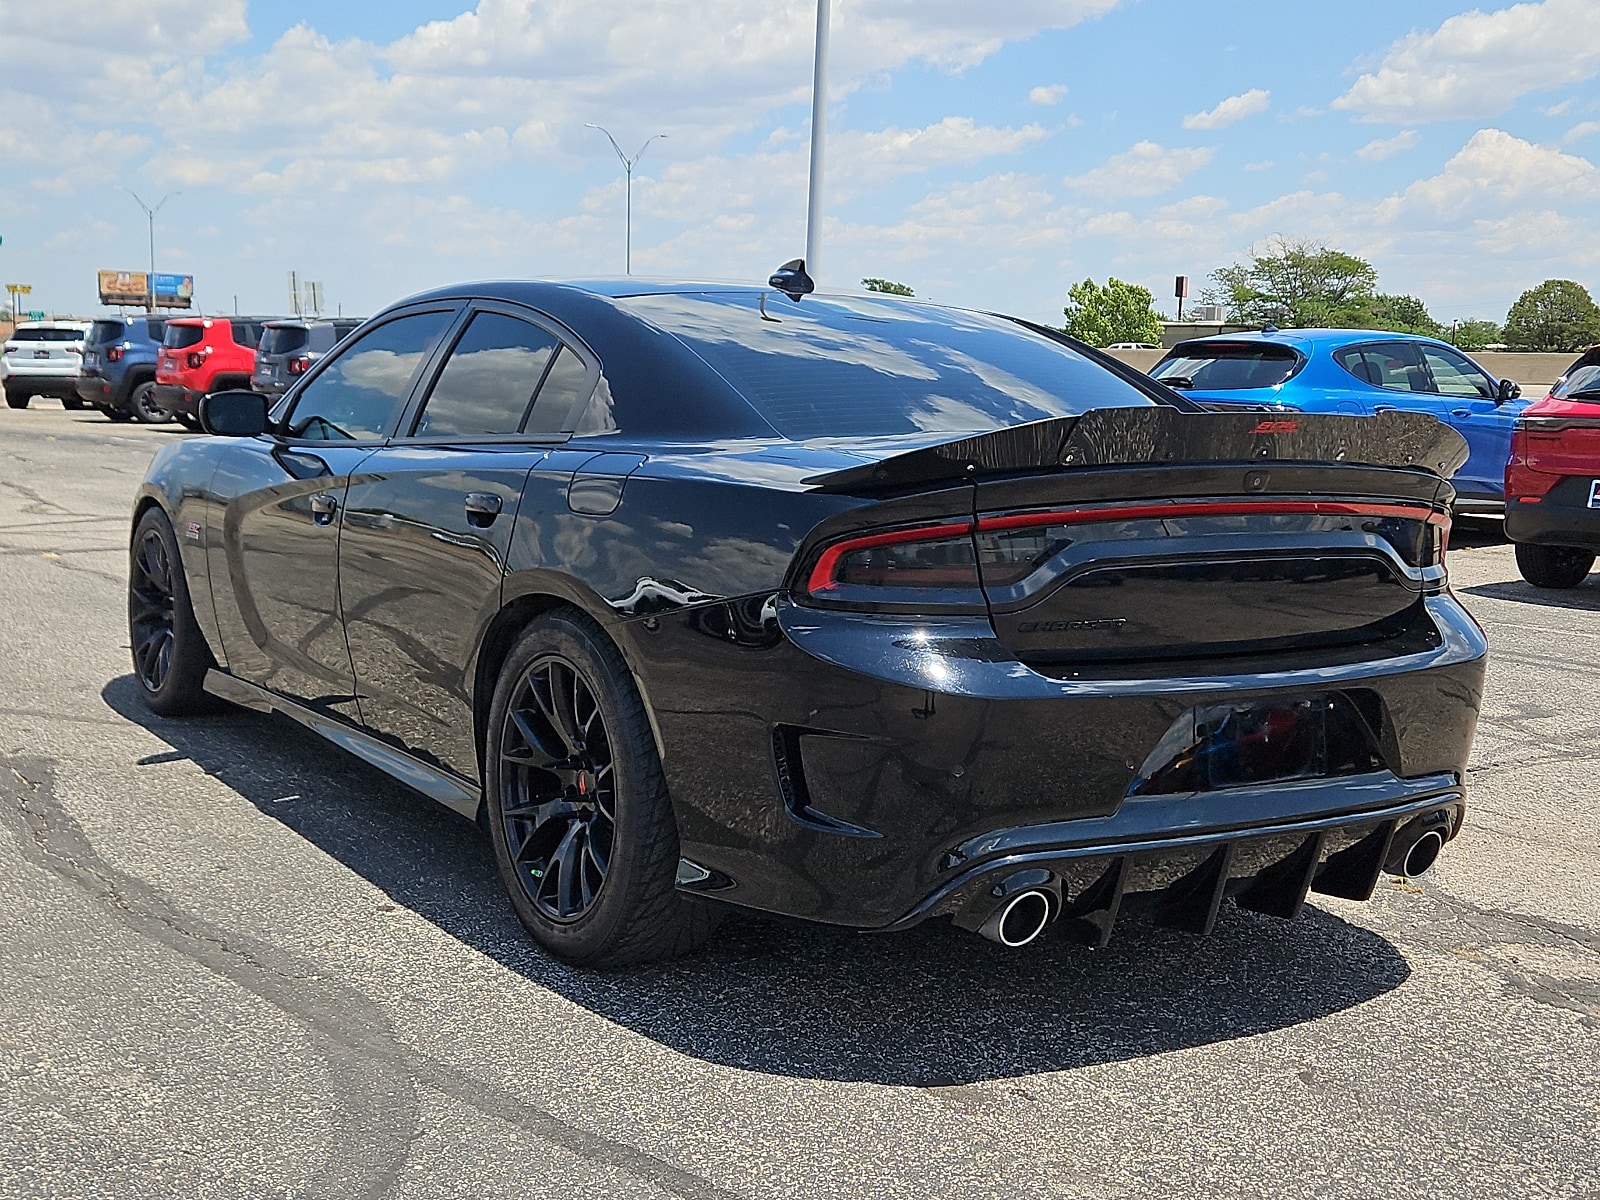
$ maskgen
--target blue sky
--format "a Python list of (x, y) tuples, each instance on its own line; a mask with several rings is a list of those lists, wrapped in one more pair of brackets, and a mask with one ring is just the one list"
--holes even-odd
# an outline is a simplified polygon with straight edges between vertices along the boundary
[[(470, 277), (619, 275), (624, 233), (620, 168), (590, 120), (608, 125), (629, 150), (660, 131), (634, 178), (634, 268), (640, 274), (756, 280), (802, 248), (813, 0), (404, 0), (313, 5), (292, 0), (0, 0), (0, 277), (33, 284), (36, 308), (91, 312), (97, 268), (142, 269), (147, 258), (144, 216), (119, 184), (151, 200), (179, 189), (157, 220), (157, 270), (193, 272), (200, 304), (215, 310), (282, 311), (289, 270), (323, 282), (329, 303), (359, 314), (423, 288)], [(836, 0), (823, 282), (842, 289), (871, 274), (902, 280), (937, 300), (1056, 320), (1070, 282), (1113, 275), (1147, 284), (1167, 308), (1174, 273), (1202, 278), (1273, 236), (1319, 240), (1372, 259), (1384, 290), (1419, 294), (1438, 318), (1499, 317), (1523, 289), (1551, 275), (1600, 286), (1600, 0), (1551, 0), (1479, 9), (1440, 0), (1275, 6), (1145, 0)]]

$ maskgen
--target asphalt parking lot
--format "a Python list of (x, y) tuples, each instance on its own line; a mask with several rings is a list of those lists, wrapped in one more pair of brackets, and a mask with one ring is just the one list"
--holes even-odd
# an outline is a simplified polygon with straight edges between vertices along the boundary
[(1128, 920), (1099, 954), (1046, 939), (1015, 953), (941, 925), (883, 938), (737, 917), (695, 958), (622, 976), (576, 973), (547, 958), (519, 933), (475, 828), (286, 723), (248, 712), (173, 722), (144, 711), (127, 661), (124, 588), (129, 501), (151, 453), (175, 428), (122, 426), (36, 400), (32, 410), (0, 413), (0, 715), (0, 1195), (68, 1197), (724, 1197), (1600, 1196), (1600, 664), (1600, 573), (1572, 593), (1540, 593), (1523, 583), (1493, 530), (1459, 528), (1449, 561), (1456, 590), (1489, 631), (1494, 655), (1470, 782), (1469, 827), (1421, 882), (1386, 881), (1369, 905), (1318, 897), (1292, 925), (1229, 908), (1203, 941)]

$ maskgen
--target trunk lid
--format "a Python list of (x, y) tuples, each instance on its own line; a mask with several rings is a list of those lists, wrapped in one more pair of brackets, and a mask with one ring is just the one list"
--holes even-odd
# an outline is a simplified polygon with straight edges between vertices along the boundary
[(982, 591), (997, 639), (1018, 658), (1045, 671), (1101, 664), (1245, 655), (1383, 640), (1411, 631), (1423, 617), (1421, 598), (1444, 586), (1443, 547), (1453, 493), (1446, 480), (1467, 458), (1462, 437), (1431, 417), (1401, 412), (1366, 418), (1298, 414), (1196, 413), (1153, 408), (1100, 410), (929, 447), (811, 481), (825, 489), (908, 497), (961, 478), (970, 484), (972, 534)]

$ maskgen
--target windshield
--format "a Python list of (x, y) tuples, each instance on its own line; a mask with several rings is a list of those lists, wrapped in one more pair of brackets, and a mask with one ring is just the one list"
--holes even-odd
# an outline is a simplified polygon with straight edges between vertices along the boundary
[(921, 432), (975, 433), (1107, 407), (1147, 406), (1156, 402), (1125, 380), (1069, 347), (1003, 318), (921, 304), (848, 297), (809, 297), (797, 306), (776, 292), (767, 294), (763, 312), (757, 296), (746, 292), (635, 296), (619, 302), (646, 320), (675, 335), (745, 396), (776, 430), (788, 438), (859, 437)]
[(1272, 387), (1284, 382), (1295, 373), (1301, 359), (1294, 351), (1286, 347), (1252, 343), (1217, 343), (1213, 344), (1189, 344), (1175, 349), (1151, 370), (1150, 375), (1174, 386), (1206, 391), (1235, 390)]
[(80, 341), (85, 336), (82, 331), (74, 329), (46, 328), (34, 328), (18, 327), (11, 335), (11, 340), (26, 341), (67, 343)]
[(97, 345), (115, 342), (123, 337), (125, 326), (121, 320), (98, 320), (93, 323), (90, 331), (85, 340), (88, 345)]
[(271, 355), (287, 354), (299, 349), (307, 343), (308, 331), (306, 327), (296, 325), (276, 326), (268, 325), (262, 336), (259, 349), (262, 354)]
[(179, 349), (199, 344), (203, 340), (204, 330), (200, 324), (180, 324), (175, 322), (167, 324), (161, 344), (166, 348)]

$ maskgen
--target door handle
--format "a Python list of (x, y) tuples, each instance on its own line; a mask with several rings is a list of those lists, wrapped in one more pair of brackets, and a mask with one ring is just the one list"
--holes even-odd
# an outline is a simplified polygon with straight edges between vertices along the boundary
[(502, 498), (494, 493), (475, 492), (467, 494), (465, 501), (465, 510), (469, 524), (478, 527), (486, 527), (492, 524), (502, 510)]
[(324, 526), (331, 524), (338, 509), (338, 499), (330, 493), (319, 493), (312, 496), (310, 502), (314, 523)]
[(1397, 411), (1396, 405), (1381, 404), (1373, 406), (1374, 413), (1390, 412)]
[(1456, 417), (1465, 418), (1471, 416), (1471, 411), (1466, 408), (1456, 408), (1451, 410), (1451, 415)]

